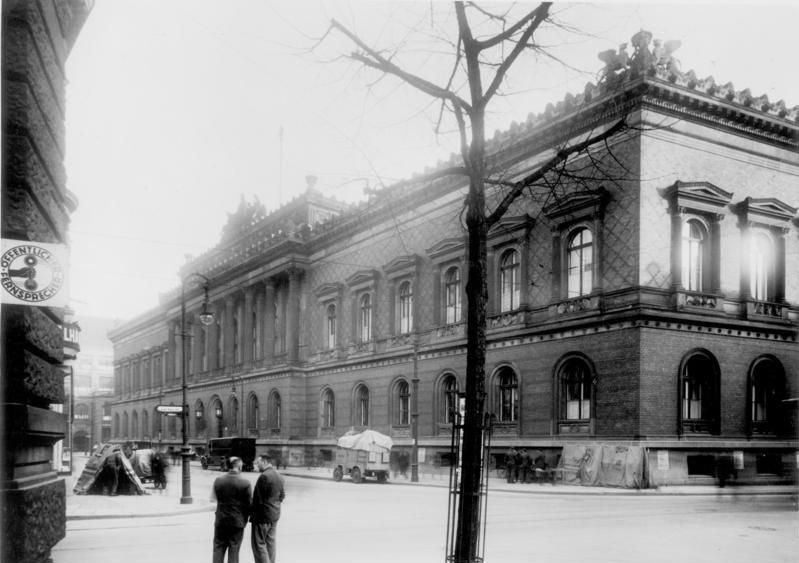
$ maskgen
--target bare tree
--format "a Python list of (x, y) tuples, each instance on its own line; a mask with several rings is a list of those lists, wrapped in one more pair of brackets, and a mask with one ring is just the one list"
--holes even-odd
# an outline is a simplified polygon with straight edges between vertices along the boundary
[[(509, 73), (524, 53), (541, 53), (546, 50), (536, 42), (536, 33), (543, 25), (552, 23), (549, 2), (544, 2), (512, 22), (507, 22), (507, 14), (493, 13), (474, 4), (459, 2), (454, 3), (457, 26), (457, 42), (451, 46), (454, 62), (446, 84), (439, 85), (396, 64), (393, 57), (367, 44), (358, 35), (336, 20), (331, 22), (327, 33), (338, 32), (347, 37), (357, 48), (347, 57), (383, 74), (394, 76), (413, 88), (438, 100), (454, 117), (458, 127), (462, 165), (436, 174), (460, 174), (468, 179), (465, 219), (468, 234), (467, 321), (467, 359), (461, 478), (453, 558), (456, 563), (476, 562), (480, 527), (480, 488), (482, 476), (483, 434), (485, 427), (485, 368), (487, 313), (487, 234), (524, 192), (536, 190), (544, 194), (551, 193), (561, 182), (580, 180), (567, 166), (576, 157), (590, 155), (590, 148), (602, 144), (627, 127), (623, 120), (556, 149), (552, 155), (520, 180), (509, 182), (499, 177), (500, 171), (491, 169), (486, 154), (486, 112), (490, 103), (499, 93)], [(500, 31), (486, 37), (476, 38), (468, 14), (477, 15)], [(487, 204), (486, 187), (495, 187), (498, 195)], [(457, 87), (455, 76), (463, 77), (462, 88)]]

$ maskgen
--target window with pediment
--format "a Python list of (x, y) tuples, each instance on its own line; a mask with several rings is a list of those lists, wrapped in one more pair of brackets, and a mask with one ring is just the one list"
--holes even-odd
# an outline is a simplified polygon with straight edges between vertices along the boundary
[(549, 221), (553, 237), (552, 242), (552, 301), (561, 304), (555, 309), (559, 314), (597, 310), (600, 304), (596, 295), (601, 290), (602, 270), (602, 232), (605, 207), (611, 195), (603, 188), (593, 190), (583, 190), (568, 194), (552, 204), (545, 207), (543, 211)]
[(747, 198), (735, 206), (743, 229), (742, 236), (747, 258), (742, 263), (741, 292), (745, 299), (747, 316), (764, 319), (772, 318), (781, 319), (787, 315), (785, 304), (786, 260), (786, 236), (790, 229), (790, 222), (796, 215), (797, 209), (774, 198)]
[(325, 334), (325, 344), (327, 349), (332, 350), (336, 348), (337, 318), (337, 309), (334, 303), (327, 304), (326, 312), (325, 325), (326, 329)]
[(462, 314), (462, 292), (460, 268), (456, 266), (452, 266), (446, 270), (444, 277), (444, 297), (445, 319), (446, 324), (453, 324), (461, 322)]
[(669, 204), (672, 221), (671, 277), (676, 306), (681, 309), (686, 308), (702, 309), (709, 311), (723, 312), (723, 301), (720, 297), (722, 249), (721, 244), (721, 226), (733, 194), (707, 182), (686, 182), (678, 181), (662, 192)]
[(359, 317), (358, 324), (359, 338), (361, 342), (369, 342), (372, 338), (372, 297), (370, 293), (364, 293), (360, 296), (359, 303)]
[(408, 334), (412, 332), (413, 328), (413, 288), (410, 281), (403, 281), (399, 287), (398, 304), (399, 334)]
[(519, 307), (521, 294), (520, 287), (520, 256), (518, 251), (514, 249), (508, 249), (501, 254), (499, 270), (500, 290), (500, 312), (506, 312), (513, 311)]
[(375, 296), (377, 286), (378, 274), (377, 270), (363, 270), (355, 273), (348, 278), (346, 282), (351, 295), (352, 317), (352, 340), (362, 349), (366, 349), (365, 345), (373, 341), (376, 336), (374, 332), (375, 307), (376, 303)]
[(567, 247), (567, 296), (571, 298), (590, 294), (593, 288), (593, 236), (590, 230), (584, 227), (580, 227), (569, 233)]
[(465, 312), (464, 308), (465, 250), (466, 246), (463, 238), (453, 237), (441, 241), (426, 251), (434, 267), (433, 321), (434, 325), (447, 325), (448, 329), (454, 331), (458, 329), (453, 326), (463, 322)]

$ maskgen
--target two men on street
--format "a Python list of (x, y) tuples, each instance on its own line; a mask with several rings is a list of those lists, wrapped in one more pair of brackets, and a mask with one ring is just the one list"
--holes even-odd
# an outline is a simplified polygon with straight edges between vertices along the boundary
[(256, 462), (256, 466), (261, 473), (256, 482), (252, 499), (251, 532), (251, 542), (255, 563), (275, 563), (276, 541), (276, 526), (280, 516), (281, 504), (285, 496), (283, 479), (272, 465), (272, 458), (270, 454), (260, 455)]
[(229, 461), (230, 469), (227, 474), (219, 477), (214, 481), (213, 494), (217, 501), (213, 543), (213, 563), (223, 563), (226, 551), (228, 554), (228, 563), (239, 563), (239, 553), (245, 527), (251, 512), (252, 487), (249, 481), (240, 475), (243, 463), (240, 457), (231, 457)]

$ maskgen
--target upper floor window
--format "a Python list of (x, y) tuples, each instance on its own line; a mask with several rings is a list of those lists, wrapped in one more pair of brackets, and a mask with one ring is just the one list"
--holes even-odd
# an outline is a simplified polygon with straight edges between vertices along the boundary
[(718, 390), (718, 368), (713, 358), (705, 353), (695, 353), (684, 362), (681, 369), (680, 384), (682, 432), (707, 432), (716, 433), (718, 429), (718, 411), (719, 405)]
[(395, 387), (394, 394), (394, 423), (397, 425), (410, 425), (410, 391), (408, 383), (402, 379)]
[(326, 339), (326, 347), (329, 349), (335, 349), (336, 345), (336, 328), (337, 316), (336, 305), (331, 303), (326, 307), (326, 329), (325, 333)]
[(706, 290), (705, 286), (707, 250), (707, 231), (699, 220), (688, 220), (683, 223), (682, 232), (682, 247), (681, 251), (682, 267), (682, 287), (689, 291), (700, 292)]
[(753, 235), (750, 247), (750, 281), (751, 285), (750, 290), (752, 298), (762, 301), (767, 301), (774, 300), (774, 291), (773, 286), (774, 272), (774, 250), (772, 241), (770, 237), (764, 233), (758, 232)]
[(440, 423), (455, 423), (458, 410), (458, 382), (455, 375), (450, 374), (445, 376), (441, 383), (439, 395), (439, 414), (438, 418)]
[(359, 335), (361, 342), (369, 342), (372, 338), (372, 307), (371, 294), (365, 293), (360, 297), (359, 304)]
[(335, 397), (333, 391), (330, 389), (326, 389), (322, 395), (322, 427), (335, 427)]
[(411, 281), (404, 281), (399, 288), (399, 301), (398, 305), (399, 309), (399, 330), (400, 334), (407, 334), (411, 332), (413, 328), (413, 293)]
[(509, 249), (502, 253), (500, 260), (500, 298), (501, 312), (505, 312), (512, 311), (518, 308), (520, 304), (520, 264), (519, 253), (514, 249)]
[(519, 413), (519, 404), (518, 381), (515, 373), (512, 369), (505, 367), (500, 370), (496, 377), (496, 403), (495, 408), (497, 416), (497, 420), (504, 423), (517, 422)]
[(590, 294), (593, 286), (593, 237), (591, 231), (586, 228), (579, 228), (568, 237), (567, 254), (567, 295), (569, 298)]
[(462, 314), (461, 297), (461, 285), (460, 268), (453, 266), (448, 269), (445, 273), (444, 282), (444, 295), (445, 317), (446, 324), (451, 324), (460, 323)]

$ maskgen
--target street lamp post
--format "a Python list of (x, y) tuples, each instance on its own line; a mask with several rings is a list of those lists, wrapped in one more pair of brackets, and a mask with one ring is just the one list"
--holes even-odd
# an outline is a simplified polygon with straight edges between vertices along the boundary
[(201, 323), (207, 326), (213, 322), (213, 313), (208, 310), (208, 285), (210, 280), (204, 275), (197, 273), (193, 273), (183, 280), (181, 287), (181, 346), (182, 404), (181, 414), (182, 426), (182, 445), (181, 449), (182, 463), (182, 494), (180, 504), (192, 504), (193, 500), (191, 494), (190, 455), (188, 440), (188, 412), (187, 387), (188, 356), (187, 343), (188, 335), (186, 331), (186, 318), (185, 287), (187, 282), (194, 277), (203, 279), (204, 298), (199, 318)]

